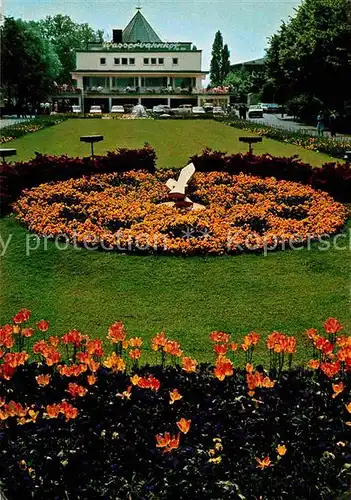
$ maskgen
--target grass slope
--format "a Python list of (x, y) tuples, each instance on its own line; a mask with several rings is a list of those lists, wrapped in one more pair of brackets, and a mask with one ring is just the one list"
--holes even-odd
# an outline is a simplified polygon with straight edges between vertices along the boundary
[[(109, 325), (116, 320), (123, 321), (132, 335), (139, 335), (148, 339), (164, 328), (169, 337), (180, 340), (186, 352), (202, 360), (211, 359), (208, 333), (215, 329), (232, 332), (234, 337), (239, 339), (251, 330), (266, 333), (277, 330), (302, 338), (305, 328), (318, 327), (328, 316), (335, 316), (347, 326), (351, 328), (350, 307), (350, 251), (333, 249), (321, 251), (316, 248), (272, 253), (267, 256), (251, 254), (221, 257), (163, 257), (120, 255), (113, 253), (69, 248), (59, 251), (50, 241), (45, 252), (43, 240), (38, 249), (26, 257), (26, 237), (30, 235), (12, 216), (1, 220), (1, 236), (4, 243), (11, 234), (12, 238), (2, 261), (1, 324), (6, 323), (19, 308), (26, 307), (31, 308), (37, 320), (44, 318), (51, 321), (51, 334), (61, 334), (74, 327), (95, 336), (105, 336)], [(300, 362), (308, 355), (304, 350), (305, 342), (299, 342)], [(346, 243), (344, 238), (339, 244)]]
[[(20, 139), (8, 143), (9, 147), (16, 148), (18, 153), (16, 160), (27, 160), (33, 157), (35, 151), (56, 155), (67, 154), (71, 156), (87, 156), (90, 152), (90, 145), (80, 142), (80, 135), (104, 134), (104, 141), (95, 145), (96, 154), (102, 154), (117, 147), (138, 148), (147, 142), (155, 148), (158, 156), (158, 167), (163, 168), (175, 166), (180, 167), (184, 166), (191, 155), (201, 152), (205, 146), (231, 153), (247, 151), (247, 145), (238, 141), (239, 136), (252, 135), (252, 133), (236, 129), (214, 121), (193, 120), (175, 121), (135, 120), (71, 119), (56, 126), (26, 136)], [(296, 146), (264, 138), (262, 143), (255, 145), (254, 150), (256, 154), (268, 153), (279, 156), (291, 156), (297, 154), (306, 162), (319, 167), (326, 162), (335, 160), (328, 156)]]

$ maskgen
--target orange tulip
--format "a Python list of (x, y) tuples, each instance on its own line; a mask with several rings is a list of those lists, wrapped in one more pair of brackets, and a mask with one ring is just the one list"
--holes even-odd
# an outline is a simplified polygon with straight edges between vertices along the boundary
[(172, 436), (167, 446), (164, 451), (165, 452), (170, 452), (174, 449), (176, 449), (179, 447), (180, 435), (178, 432), (177, 436)]
[(182, 369), (188, 373), (195, 372), (197, 367), (197, 362), (196, 360), (189, 357), (182, 357), (181, 361), (182, 363)]
[(129, 355), (131, 359), (136, 360), (140, 358), (141, 357), (141, 353), (140, 349), (134, 349), (129, 351)]
[(141, 379), (141, 377), (136, 374), (132, 377), (130, 377), (130, 382), (131, 380), (132, 385), (138, 385), (138, 384)]
[(171, 438), (170, 434), (171, 433), (165, 432), (164, 436), (161, 434), (156, 435), (156, 440), (157, 442), (156, 447), (164, 447), (168, 446), (169, 443)]
[(351, 412), (351, 402), (347, 404), (345, 404), (346, 409), (350, 414)]
[(307, 368), (313, 369), (314, 369), (314, 370), (319, 368), (320, 364), (319, 360), (318, 360), (313, 359), (309, 361), (307, 366), (309, 367)]
[(245, 368), (248, 373), (252, 373), (254, 368), (252, 364), (251, 363), (247, 363), (245, 367)]
[(59, 405), (54, 404), (52, 405), (47, 405), (46, 408), (47, 416), (50, 418), (57, 418), (60, 412), (60, 409)]
[(45, 386), (49, 384), (51, 378), (49, 374), (44, 375), (44, 374), (40, 375), (35, 377), (37, 382), (39, 386)]
[(267, 456), (262, 459), (257, 458), (257, 457), (255, 458), (258, 463), (257, 468), (263, 469), (267, 467), (271, 466), (271, 461), (269, 457)]
[(176, 424), (181, 432), (185, 434), (187, 434), (190, 428), (191, 420), (186, 420), (185, 418), (181, 418), (180, 420), (176, 422)]
[(210, 340), (213, 342), (223, 343), (227, 343), (229, 341), (230, 337), (230, 335), (226, 333), (218, 331), (213, 331), (209, 336)]
[(332, 386), (334, 393), (332, 396), (334, 398), (338, 396), (343, 391), (345, 387), (343, 383), (344, 382), (341, 382), (337, 384), (332, 384)]
[(125, 339), (126, 335), (124, 324), (121, 322), (117, 322), (112, 325), (109, 327), (107, 338), (113, 343), (117, 343), (121, 342)]
[(169, 392), (170, 398), (170, 400), (169, 404), (174, 404), (174, 402), (183, 398), (183, 396), (179, 393), (178, 389), (174, 389), (174, 390)]
[(97, 377), (96, 376), (92, 374), (93, 375), (88, 375), (87, 377), (87, 381), (89, 385), (94, 385), (96, 383), (97, 379)]
[(285, 445), (283, 445), (279, 444), (276, 449), (278, 454), (281, 456), (284, 456), (286, 453), (287, 449)]
[(87, 389), (80, 385), (75, 383), (69, 383), (68, 385), (68, 389), (65, 391), (67, 392), (73, 397), (75, 398), (79, 396), (80, 397), (81, 397), (85, 396), (88, 391), (87, 390)]

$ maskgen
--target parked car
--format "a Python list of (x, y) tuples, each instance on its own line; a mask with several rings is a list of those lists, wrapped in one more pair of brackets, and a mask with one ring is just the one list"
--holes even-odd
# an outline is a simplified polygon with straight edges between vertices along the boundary
[(274, 103), (271, 103), (267, 104), (268, 108), (268, 112), (271, 113), (278, 113), (280, 109), (280, 106), (278, 104)]
[(263, 118), (263, 109), (261, 106), (257, 105), (250, 105), (248, 112), (248, 118)]
[(162, 105), (157, 105), (153, 107), (153, 113), (158, 114), (166, 114), (170, 113), (171, 107), (167, 105), (164, 105), (160, 104)]
[(88, 111), (92, 114), (101, 114), (102, 112), (101, 106), (100, 106), (95, 105), (90, 107), (90, 111)]
[(77, 105), (72, 105), (72, 112), (75, 113), (82, 113), (82, 111), (81, 106)]
[(269, 111), (269, 104), (267, 103), (259, 103), (258, 105), (262, 107), (264, 113), (268, 113)]
[(192, 113), (192, 110), (193, 106), (189, 104), (183, 104), (173, 110), (174, 113), (179, 115), (190, 114)]
[(214, 108), (213, 106), (213, 114), (216, 115), (224, 115), (225, 113), (225, 112), (223, 108), (219, 106), (215, 106)]
[(113, 105), (110, 112), (113, 113), (119, 113), (123, 114), (124, 112), (124, 107), (121, 105)]
[(211, 104), (205, 104), (203, 107), (206, 113), (212, 113), (214, 108), (215, 107)]
[(203, 107), (199, 106), (194, 106), (192, 109), (193, 114), (196, 115), (204, 115), (205, 113), (205, 111)]

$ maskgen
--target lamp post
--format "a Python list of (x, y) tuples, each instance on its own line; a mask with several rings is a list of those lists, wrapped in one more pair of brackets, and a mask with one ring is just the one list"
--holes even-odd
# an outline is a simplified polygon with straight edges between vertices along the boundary
[(15, 155), (17, 154), (17, 150), (16, 149), (6, 148), (0, 148), (0, 157), (2, 158), (2, 162), (4, 165), (8, 162), (6, 162), (6, 157)]
[(94, 143), (103, 141), (104, 137), (101, 135), (92, 135), (90, 136), (81, 136), (80, 139), (81, 142), (90, 143), (91, 145), (91, 155), (93, 159), (94, 157)]
[(251, 155), (253, 154), (253, 149), (252, 144), (262, 142), (262, 137), (254, 136), (242, 136), (244, 137), (239, 137), (239, 142), (241, 142), (248, 143), (249, 145), (248, 153)]

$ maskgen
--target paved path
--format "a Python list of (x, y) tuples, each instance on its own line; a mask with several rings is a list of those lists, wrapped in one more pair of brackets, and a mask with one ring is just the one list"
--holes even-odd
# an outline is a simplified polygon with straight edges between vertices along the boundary
[[(301, 131), (309, 134), (310, 135), (318, 135), (317, 131), (315, 127), (303, 124), (297, 121), (292, 117), (286, 115), (283, 119), (280, 114), (264, 114), (263, 118), (250, 119), (251, 122), (266, 124), (274, 127), (292, 131)], [(336, 139), (342, 139), (346, 137), (341, 134), (337, 134)], [(331, 137), (329, 130), (324, 133), (324, 137)]]

